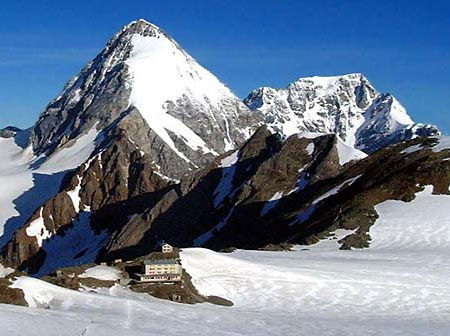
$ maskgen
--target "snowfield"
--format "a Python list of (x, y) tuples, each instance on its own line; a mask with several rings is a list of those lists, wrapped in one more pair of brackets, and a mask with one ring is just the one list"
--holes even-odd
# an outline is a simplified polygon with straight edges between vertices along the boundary
[[(59, 335), (62, 326), (66, 335), (197, 335), (359, 335), (450, 335), (450, 262), (448, 256), (450, 249), (450, 196), (432, 194), (432, 187), (427, 186), (412, 202), (388, 201), (376, 206), (380, 217), (372, 228), (372, 244), (370, 249), (345, 251), (338, 250), (338, 239), (352, 232), (343, 230), (336, 232), (337, 239), (331, 238), (311, 247), (298, 246), (291, 252), (236, 251), (230, 254), (223, 254), (200, 248), (184, 249), (181, 255), (183, 265), (192, 277), (195, 285), (202, 294), (222, 296), (234, 302), (234, 307), (225, 307), (208, 304), (186, 305), (160, 300), (132, 292), (121, 286), (101, 290), (97, 293), (72, 291), (54, 286), (36, 279), (21, 277), (13, 286), (24, 289), (27, 302), (35, 309), (0, 305), (1, 335)], [(106, 271), (93, 268), (88, 271), (104, 275)]]

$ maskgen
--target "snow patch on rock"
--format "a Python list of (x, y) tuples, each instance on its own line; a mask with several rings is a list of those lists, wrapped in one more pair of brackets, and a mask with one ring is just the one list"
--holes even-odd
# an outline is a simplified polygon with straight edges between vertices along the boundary
[(338, 193), (339, 192), (344, 188), (342, 187), (348, 187), (350, 186), (359, 179), (362, 175), (363, 174), (356, 176), (345, 181), (339, 185), (331, 189), (330, 190), (314, 200), (311, 204), (315, 205), (327, 198)]
[(3, 278), (14, 272), (14, 269), (7, 267), (6, 267), (1, 264), (0, 265), (0, 278)]
[(277, 205), (278, 201), (282, 198), (283, 194), (282, 192), (276, 192), (264, 205), (261, 211), (261, 216), (264, 216)]
[(52, 237), (52, 232), (48, 231), (44, 223), (43, 212), (43, 207), (40, 208), (40, 213), (39, 217), (32, 221), (26, 229), (26, 234), (31, 237), (35, 237), (39, 246), (42, 247), (42, 245), (43, 241), (51, 237)]
[(229, 195), (233, 189), (233, 181), (235, 173), (236, 167), (235, 166), (239, 159), (239, 151), (237, 150), (231, 154), (221, 160), (220, 166), (218, 167), (222, 169), (222, 176), (213, 194), (214, 196), (214, 206), (217, 208), (227, 195)]
[(80, 209), (80, 205), (81, 201), (79, 194), (81, 190), (81, 180), (79, 180), (78, 184), (72, 191), (68, 191), (67, 194), (70, 197), (76, 213), (79, 213)]

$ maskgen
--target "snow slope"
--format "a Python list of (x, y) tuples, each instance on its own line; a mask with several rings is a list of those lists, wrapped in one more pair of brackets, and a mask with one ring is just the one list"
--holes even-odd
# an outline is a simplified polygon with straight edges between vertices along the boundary
[(19, 215), (19, 213), (16, 209), (13, 201), (26, 191), (30, 189), (33, 185), (33, 179), (31, 171), (27, 168), (26, 158), (22, 148), (15, 143), (13, 138), (0, 138), (0, 184), (2, 188), (0, 195), (0, 237), (4, 231), (3, 225), (8, 219)]
[(50, 273), (60, 268), (86, 264), (95, 261), (99, 251), (107, 242), (109, 235), (106, 230), (96, 234), (90, 225), (90, 212), (82, 211), (73, 222), (73, 226), (65, 231), (63, 236), (56, 236), (44, 242), (42, 248), (46, 255), (45, 260), (36, 276), (42, 276)]
[(283, 334), (316, 336), (329, 335), (448, 335), (450, 331), (450, 286), (448, 282), (450, 274), (450, 262), (447, 257), (450, 250), (450, 213), (444, 210), (450, 207), (450, 196), (432, 194), (432, 187), (425, 187), (412, 202), (389, 201), (379, 204), (376, 208), (380, 216), (370, 231), (373, 239), (369, 249), (344, 251), (338, 250), (338, 240), (352, 231), (338, 230), (336, 236), (309, 247), (297, 246), (293, 252), (237, 251), (230, 254), (218, 253), (202, 248), (184, 249), (181, 254), (183, 266), (192, 277), (194, 285), (205, 295), (218, 295), (234, 301), (234, 307), (222, 307), (209, 304), (185, 305), (160, 300), (134, 293), (120, 286), (94, 292), (76, 292), (54, 286), (36, 279), (22, 277), (13, 285), (25, 290), (27, 303), (37, 308), (23, 308), (0, 305), (0, 321), (3, 331), (10, 335), (59, 335), (59, 327), (64, 326), (66, 335), (152, 335), (162, 333), (166, 335), (279, 335)]
[[(132, 79), (131, 84), (132, 89), (130, 99), (130, 105), (137, 107), (149, 125), (165, 143), (183, 159), (189, 161), (187, 157), (177, 149), (175, 144), (168, 132), (169, 131), (181, 138), (192, 150), (200, 150), (204, 153), (218, 154), (207, 146), (204, 140), (180, 120), (167, 113), (167, 102), (176, 100), (186, 94), (194, 95), (196, 101), (206, 106), (211, 103), (219, 107), (221, 99), (232, 95), (215, 77), (199, 65), (170, 40), (162, 36), (143, 36), (136, 34), (130, 39), (133, 47), (130, 57), (126, 62), (130, 69)], [(228, 138), (229, 143), (233, 141)]]

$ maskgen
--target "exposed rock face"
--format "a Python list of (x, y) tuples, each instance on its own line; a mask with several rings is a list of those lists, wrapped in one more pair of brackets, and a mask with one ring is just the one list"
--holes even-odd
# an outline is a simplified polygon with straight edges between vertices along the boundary
[(373, 152), (385, 145), (412, 139), (418, 136), (431, 136), (441, 134), (435, 126), (414, 123), (401, 105), (392, 95), (379, 93), (362, 74), (350, 74), (341, 76), (301, 78), (284, 89), (276, 89), (265, 87), (252, 91), (244, 101), (246, 105), (260, 117), (272, 129), (287, 136), (300, 132), (335, 133), (347, 144), (368, 153)]
[(15, 276), (11, 275), (6, 278), (0, 278), (0, 303), (5, 304), (11, 304), (23, 306), (28, 306), (25, 297), (24, 293), (21, 289), (15, 288), (10, 287)]
[(154, 162), (159, 172), (173, 178), (178, 178), (190, 171), (211, 161), (217, 154), (233, 148), (248, 138), (255, 128), (256, 119), (246, 106), (210, 73), (194, 61), (175, 41), (159, 28), (141, 19), (126, 26), (108, 42), (106, 48), (85, 67), (75, 78), (68, 82), (62, 93), (48, 105), (33, 129), (32, 138), (33, 149), (37, 155), (45, 153), (49, 155), (68, 141), (88, 131), (93, 127), (102, 130), (113, 127), (126, 128), (130, 137)]

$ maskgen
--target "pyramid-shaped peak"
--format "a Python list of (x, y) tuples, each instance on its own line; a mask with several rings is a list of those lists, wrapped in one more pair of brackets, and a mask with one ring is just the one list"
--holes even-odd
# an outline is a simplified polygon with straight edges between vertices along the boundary
[[(50, 155), (67, 142), (87, 133), (93, 128), (100, 131), (105, 131), (117, 127), (123, 127), (132, 134), (133, 140), (143, 152), (149, 154), (164, 175), (176, 178), (210, 161), (215, 155), (231, 149), (250, 136), (253, 115), (239, 99), (212, 74), (200, 65), (158, 26), (141, 19), (130, 23), (124, 27), (110, 39), (106, 47), (73, 79), (68, 83), (62, 93), (48, 105), (34, 128), (33, 139), (33, 149), (36, 154), (46, 153)], [(249, 125), (240, 126), (247, 118)]]
[(111, 39), (110, 43), (122, 38), (128, 38), (132, 35), (138, 34), (142, 36), (159, 37), (160, 35), (164, 35), (168, 37), (166, 33), (156, 25), (147, 21), (143, 19), (138, 19), (140, 20), (133, 21), (126, 25)]

